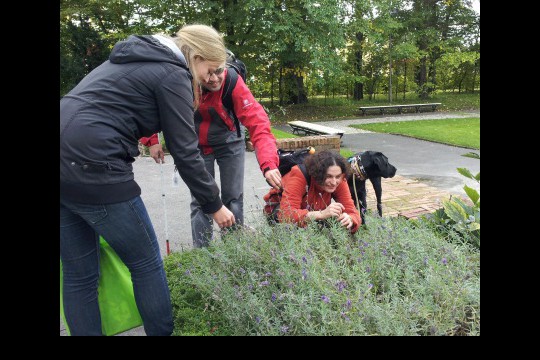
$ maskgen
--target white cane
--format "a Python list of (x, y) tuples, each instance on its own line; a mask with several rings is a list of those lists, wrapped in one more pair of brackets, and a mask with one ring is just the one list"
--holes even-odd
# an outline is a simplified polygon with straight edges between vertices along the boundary
[[(169, 255), (170, 253), (170, 249), (168, 235), (168, 227), (167, 210), (166, 206), (165, 189), (164, 175), (163, 168), (163, 160), (160, 159), (160, 165), (161, 181), (162, 195), (162, 199), (164, 214), (165, 227), (166, 247), (166, 254)], [(160, 138), (161, 133), (158, 133), (158, 140), (161, 145), (161, 136)]]

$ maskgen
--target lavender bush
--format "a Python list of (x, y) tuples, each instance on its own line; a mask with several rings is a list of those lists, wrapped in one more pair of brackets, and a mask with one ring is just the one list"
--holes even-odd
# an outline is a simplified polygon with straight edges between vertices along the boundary
[[(480, 335), (480, 251), (467, 243), (452, 243), (443, 239), (427, 225), (422, 222), (411, 222), (402, 218), (384, 218), (368, 215), (368, 227), (351, 236), (335, 223), (321, 230), (315, 223), (304, 229), (282, 223), (272, 227), (261, 223), (256, 231), (238, 231), (227, 234), (206, 249), (189, 250), (191, 262), (182, 264), (179, 260), (184, 254), (173, 254), (165, 259), (169, 282), (193, 289), (201, 301), (196, 304), (188, 303), (171, 285), (171, 294), (175, 308), (198, 306), (198, 311), (215, 317), (220, 329), (217, 335)], [(186, 329), (177, 328), (177, 335), (186, 334)], [(212, 329), (212, 323), (208, 320), (203, 326)]]

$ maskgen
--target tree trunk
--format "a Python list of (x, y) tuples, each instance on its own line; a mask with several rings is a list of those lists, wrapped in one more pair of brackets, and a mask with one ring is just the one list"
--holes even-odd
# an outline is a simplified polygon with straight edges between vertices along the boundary
[(403, 95), (403, 99), (404, 101), (406, 97), (406, 93), (407, 77), (407, 62), (408, 61), (404, 60), (404, 84)]
[(308, 103), (308, 99), (305, 87), (304, 86), (304, 80), (303, 76), (295, 76), (296, 78), (297, 87), (298, 95), (298, 104), (301, 104)]
[(280, 65), (279, 72), (279, 95), (279, 105), (282, 106), (283, 106), (283, 93), (282, 89), (283, 77), (283, 73), (282, 75), (283, 70), (281, 66)]
[(420, 63), (418, 69), (417, 78), (417, 82), (419, 89), (419, 96), (421, 99), (425, 99), (428, 97), (428, 93), (426, 88), (427, 78), (427, 60), (426, 56), (425, 56), (420, 59)]
[(275, 69), (273, 65), (271, 67), (271, 80), (270, 78), (271, 84), (271, 95), (270, 93), (271, 101), (270, 106), (272, 107), (274, 104), (273, 100), (274, 96), (274, 85)]
[[(356, 33), (356, 37), (358, 49), (354, 54), (354, 67), (356, 75), (362, 75), (362, 59), (363, 55), (362, 48), (362, 44), (364, 36), (363, 33)], [(358, 100), (363, 99), (363, 83), (359, 82), (354, 82), (353, 89), (353, 96), (354, 100)]]

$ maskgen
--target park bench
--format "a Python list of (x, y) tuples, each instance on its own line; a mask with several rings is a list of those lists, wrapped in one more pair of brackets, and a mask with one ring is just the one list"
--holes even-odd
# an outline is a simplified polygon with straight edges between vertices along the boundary
[(423, 110), (430, 111), (436, 111), (437, 107), (441, 105), (441, 103), (424, 103), (422, 104), (415, 104), (397, 105), (377, 106), (373, 106), (359, 107), (359, 109), (362, 113), (362, 115), (365, 115), (367, 111), (372, 111), (370, 110), (378, 111), (381, 115), (386, 112), (395, 111), (400, 114), (403, 113), (403, 110), (414, 109), (417, 114)]
[(325, 126), (311, 123), (302, 121), (291, 121), (287, 124), (292, 128), (293, 134), (298, 134), (301, 132), (305, 135), (339, 135), (341, 139), (342, 135), (345, 133), (341, 130)]

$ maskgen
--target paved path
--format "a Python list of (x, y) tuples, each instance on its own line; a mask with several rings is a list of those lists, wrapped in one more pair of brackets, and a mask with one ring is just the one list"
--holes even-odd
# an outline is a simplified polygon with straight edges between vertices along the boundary
[[(461, 176), (456, 170), (457, 166), (467, 168), (474, 174), (480, 171), (480, 162), (475, 159), (467, 158), (460, 155), (472, 150), (393, 135), (367, 132), (359, 132), (345, 125), (371, 122), (412, 120), (442, 118), (479, 116), (479, 113), (427, 113), (406, 115), (369, 117), (358, 119), (317, 123), (345, 130), (345, 134), (342, 139), (342, 146), (356, 152), (364, 150), (374, 150), (383, 152), (397, 169), (396, 177), (382, 180), (384, 216), (394, 216), (401, 215), (413, 218), (421, 214), (435, 210), (441, 200), (452, 195), (464, 195), (463, 184), (479, 189), (478, 184)], [(189, 191), (183, 182), (175, 188), (172, 181), (174, 165), (171, 157), (167, 155), (165, 164), (159, 166), (150, 157), (141, 157), (134, 162), (135, 179), (142, 188), (142, 196), (154, 226), (160, 244), (162, 255), (165, 256), (165, 209), (167, 214), (167, 228), (171, 251), (181, 251), (192, 247), (189, 209), (190, 199)], [(246, 155), (245, 190), (245, 222), (253, 227), (262, 221), (262, 196), (270, 189), (259, 170), (255, 154), (249, 151)], [(368, 208), (375, 210), (374, 191), (368, 182)], [(140, 327), (120, 335), (125, 336), (144, 335), (144, 330)], [(67, 335), (61, 320), (60, 325), (60, 335)], [(163, 203), (162, 192), (165, 192), (165, 208)], [(220, 178), (218, 169), (215, 178)], [(291, 130), (281, 126), (286, 132)]]

